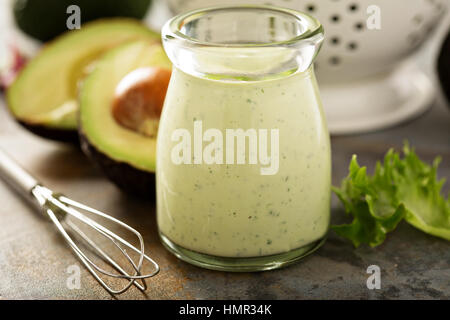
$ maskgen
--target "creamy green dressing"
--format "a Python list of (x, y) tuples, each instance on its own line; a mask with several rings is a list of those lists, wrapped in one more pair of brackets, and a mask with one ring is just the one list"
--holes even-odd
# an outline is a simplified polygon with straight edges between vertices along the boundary
[[(174, 68), (158, 132), (157, 155), (157, 219), (160, 232), (177, 245), (197, 252), (224, 257), (255, 257), (283, 253), (309, 244), (324, 237), (329, 227), (331, 168), (329, 139), (315, 78), (311, 69), (303, 73), (297, 73), (277, 79), (261, 81), (223, 81), (194, 77)], [(193, 132), (194, 121), (202, 121), (204, 129), (215, 128), (223, 132), (227, 129), (279, 129), (279, 169), (276, 175), (260, 175), (260, 166), (251, 164), (175, 165), (171, 158), (171, 150), (178, 143), (171, 140), (172, 132), (181, 127)]]

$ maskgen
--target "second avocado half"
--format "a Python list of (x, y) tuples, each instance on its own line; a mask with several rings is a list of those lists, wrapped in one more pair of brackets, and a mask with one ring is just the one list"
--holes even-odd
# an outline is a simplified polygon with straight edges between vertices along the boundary
[(78, 103), (77, 98), (80, 85), (96, 64), (97, 59), (110, 50), (120, 44), (136, 40), (144, 40), (150, 43), (160, 43), (160, 35), (135, 20), (121, 18), (95, 21), (85, 25), (81, 30), (71, 31), (45, 45), (38, 55), (27, 64), (7, 91), (7, 104), (11, 113), (18, 122), (31, 131), (41, 136), (61, 141), (69, 141), (78, 143), (77, 126)]
[[(117, 88), (126, 76), (135, 71), (146, 68), (153, 68), (170, 73), (172, 66), (161, 45), (144, 41), (137, 41), (124, 44), (108, 52), (97, 63), (94, 69), (85, 80), (80, 91), (79, 100), (80, 109), (79, 120), (79, 129), (80, 139), (83, 151), (100, 167), (107, 177), (123, 190), (134, 195), (152, 198), (155, 190), (156, 134), (150, 136), (124, 126), (118, 122), (113, 113), (113, 106), (117, 98)], [(167, 87), (167, 82), (160, 85)], [(131, 108), (135, 107), (131, 102)]]

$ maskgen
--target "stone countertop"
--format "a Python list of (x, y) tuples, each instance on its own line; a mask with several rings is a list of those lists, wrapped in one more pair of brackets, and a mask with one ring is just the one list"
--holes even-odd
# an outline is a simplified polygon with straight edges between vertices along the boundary
[[(355, 249), (350, 243), (331, 232), (325, 245), (314, 254), (293, 266), (280, 270), (261, 273), (248, 273), (236, 274), (205, 270), (192, 266), (177, 259), (164, 249), (158, 239), (155, 222), (154, 201), (141, 201), (126, 196), (100, 174), (76, 148), (41, 139), (25, 131), (7, 115), (2, 101), (0, 108), (0, 146), (49, 187), (62, 192), (75, 199), (122, 219), (142, 232), (148, 252), (161, 266), (160, 275), (148, 281), (150, 289), (144, 294), (134, 288), (117, 299), (315, 299), (335, 298), (340, 299), (417, 298), (421, 299), (450, 298), (450, 243), (425, 234), (402, 222), (396, 231), (389, 235), (384, 244), (374, 249), (365, 246)], [(68, 248), (51, 223), (43, 219), (7, 186), (0, 182), (0, 298), (112, 299), (83, 267), (81, 267), (81, 289), (68, 290), (67, 283), (69, 277), (68, 268), (73, 265), (81, 265)], [(375, 161), (381, 158), (390, 147), (401, 147), (403, 139), (408, 139), (423, 159), (430, 162), (438, 153), (443, 159), (439, 172), (439, 177), (450, 177), (450, 112), (442, 101), (437, 103), (423, 116), (406, 124), (380, 132), (355, 136), (332, 138), (333, 162), (333, 182), (336, 186), (347, 173), (347, 167), (352, 154), (358, 154), (360, 164), (373, 168)], [(367, 267), (373, 263), (381, 268), (381, 290), (367, 290)], [(337, 199), (333, 196), (332, 209), (332, 219), (333, 223), (345, 221), (346, 217)], [(443, 191), (448, 192), (450, 188), (448, 182)]]

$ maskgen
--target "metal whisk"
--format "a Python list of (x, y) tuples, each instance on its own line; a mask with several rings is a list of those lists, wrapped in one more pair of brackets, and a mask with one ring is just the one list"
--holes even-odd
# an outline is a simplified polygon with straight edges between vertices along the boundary
[[(159, 271), (159, 265), (144, 253), (144, 242), (140, 233), (126, 224), (104, 213), (72, 200), (43, 186), (0, 149), (0, 176), (5, 180), (22, 195), (29, 200), (53, 222), (70, 247), (89, 271), (102, 286), (111, 294), (119, 294), (124, 292), (134, 285), (141, 290), (147, 290), (145, 279), (155, 276)], [(94, 240), (85, 233), (73, 222), (72, 217), (100, 234), (114, 244), (114, 245), (125, 258), (134, 271), (131, 274), (102, 249)], [(139, 248), (137, 248), (110, 230), (83, 214), (79, 210), (85, 211), (114, 223), (123, 228), (133, 233), (139, 239)], [(118, 272), (113, 273), (103, 269), (91, 260), (81, 249), (74, 239), (69, 235), (68, 231), (75, 234), (103, 260)], [(120, 278), (128, 280), (124, 286), (117, 290), (112, 288), (101, 278), (100, 274), (115, 278)], [(152, 265), (152, 272), (142, 275), (141, 271), (145, 260)], [(136, 263), (126, 251), (126, 247), (140, 255)]]

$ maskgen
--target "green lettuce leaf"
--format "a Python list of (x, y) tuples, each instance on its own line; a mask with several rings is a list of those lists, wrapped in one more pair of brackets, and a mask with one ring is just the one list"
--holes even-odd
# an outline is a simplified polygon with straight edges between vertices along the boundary
[(435, 160), (432, 166), (423, 163), (409, 147), (405, 144), (403, 160), (394, 150), (389, 150), (384, 159), (383, 165), (379, 161), (372, 176), (367, 175), (366, 167), (360, 167), (354, 154), (349, 167), (349, 175), (343, 180), (340, 188), (331, 188), (341, 201), (347, 213), (353, 216), (353, 221), (349, 224), (331, 226), (333, 230), (339, 235), (352, 241), (356, 247), (363, 243), (374, 247), (380, 245), (385, 239), (387, 233), (393, 231), (402, 219), (424, 232), (450, 240), (450, 201), (443, 198), (440, 193), (445, 180), (437, 181), (436, 173), (439, 162), (439, 157)]
[(442, 187), (445, 183), (445, 179), (437, 180), (437, 172), (438, 166), (441, 160), (439, 157), (434, 160), (432, 165), (430, 166), (422, 162), (415, 153), (406, 145), (404, 149), (405, 158), (402, 160), (396, 159), (395, 164), (395, 180), (398, 187), (397, 195), (402, 201), (407, 209), (405, 220), (413, 226), (429, 234), (449, 240), (450, 240), (450, 197), (444, 198), (441, 194)]

